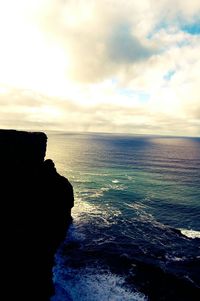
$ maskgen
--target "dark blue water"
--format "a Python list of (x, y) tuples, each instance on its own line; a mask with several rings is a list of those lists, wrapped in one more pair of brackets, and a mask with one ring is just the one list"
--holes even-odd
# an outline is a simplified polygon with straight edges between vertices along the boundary
[[(109, 300), (147, 300), (149, 296), (141, 293), (133, 276), (137, 261), (160, 267), (166, 272), (184, 278), (198, 286), (200, 282), (199, 276), (200, 272), (193, 268), (191, 262), (199, 262), (200, 258), (200, 155), (200, 138), (192, 138), (158, 137), (146, 136), (130, 136), (99, 134), (57, 134), (48, 134), (48, 148), (47, 157), (54, 159), (58, 171), (69, 179), (74, 187), (76, 204), (73, 210), (74, 223), (67, 235), (65, 243), (57, 255), (57, 263), (54, 272), (58, 290), (56, 300), (104, 301)], [(180, 235), (176, 230), (180, 230), (185, 236)], [(132, 277), (132, 284), (127, 280)]]

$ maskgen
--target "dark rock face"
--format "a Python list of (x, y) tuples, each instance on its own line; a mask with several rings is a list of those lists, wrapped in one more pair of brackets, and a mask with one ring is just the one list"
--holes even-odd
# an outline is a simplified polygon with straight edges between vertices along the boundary
[(22, 167), (25, 167), (25, 164), (33, 166), (34, 165), (41, 165), (44, 160), (45, 155), (46, 151), (47, 137), (44, 133), (40, 132), (33, 133), (20, 131), (10, 130), (0, 130), (0, 141), (1, 155), (0, 160), (1, 164), (5, 164), (9, 165), (12, 164), (16, 166), (16, 167), (22, 165)]
[(1, 270), (3, 277), (2, 285), (4, 293), (4, 300), (50, 300), (50, 296), (53, 295), (52, 273), (52, 269), (54, 262), (54, 255), (59, 245), (64, 239), (68, 227), (71, 222), (71, 209), (74, 203), (73, 190), (72, 186), (68, 180), (57, 173), (53, 161), (49, 160), (44, 161), (46, 149), (47, 138), (44, 133), (33, 133), (10, 130), (0, 130), (0, 195), (2, 240), (1, 244), (2, 248), (2, 259)]

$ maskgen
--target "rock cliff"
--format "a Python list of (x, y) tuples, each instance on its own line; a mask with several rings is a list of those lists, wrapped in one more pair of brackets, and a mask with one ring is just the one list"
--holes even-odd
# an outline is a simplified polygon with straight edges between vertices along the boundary
[(71, 209), (74, 203), (73, 188), (69, 181), (65, 178), (57, 173), (56, 169), (52, 160), (45, 160), (47, 137), (44, 133), (16, 131), (14, 130), (0, 130), (0, 176), (1, 206), (2, 252), (2, 260), (1, 269), (3, 277), (2, 287), (4, 289), (0, 292), (5, 295), (4, 300), (50, 300), (50, 296), (53, 295), (52, 272), (55, 251), (64, 238), (68, 227), (71, 221)]

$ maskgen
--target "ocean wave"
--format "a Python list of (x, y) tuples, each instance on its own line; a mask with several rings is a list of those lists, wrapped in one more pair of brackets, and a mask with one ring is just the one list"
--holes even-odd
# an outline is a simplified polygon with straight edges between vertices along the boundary
[(116, 224), (116, 217), (120, 216), (121, 212), (118, 208), (114, 208), (108, 203), (95, 204), (88, 202), (81, 198), (77, 198), (76, 201), (75, 205), (72, 211), (72, 213), (74, 220), (73, 224), (76, 229), (76, 231), (82, 231), (80, 232), (91, 234), (91, 225), (95, 225), (96, 232), (97, 230), (103, 227), (104, 229), (111, 226), (111, 225)]
[(115, 179), (111, 181), (113, 182), (111, 183), (119, 183), (119, 180)]
[[(125, 286), (125, 282), (123, 278), (112, 273), (108, 271), (106, 272), (96, 272), (96, 270), (91, 268), (79, 269), (66, 268), (57, 270), (59, 278), (59, 283), (57, 283), (57, 289), (59, 292), (59, 299), (55, 296), (51, 301), (67, 301), (65, 300), (75, 301), (79, 300), (80, 301), (114, 301), (146, 301), (147, 297), (143, 294), (139, 292), (132, 292)], [(62, 289), (62, 294), (61, 296), (60, 289)], [(98, 268), (101, 269), (101, 267)]]
[(137, 217), (137, 221), (140, 222), (147, 223), (158, 228), (163, 229), (167, 229), (167, 226), (163, 224), (156, 220), (156, 219), (151, 213), (147, 212), (148, 206), (149, 205), (145, 205), (142, 203), (134, 202), (136, 203), (128, 204), (126, 202), (126, 206), (134, 210)]
[(188, 259), (187, 258), (186, 256), (180, 257), (170, 254), (166, 254), (165, 257), (165, 259), (173, 262), (183, 262)]
[(128, 187), (124, 185), (119, 183), (120, 182), (113, 182), (112, 180), (112, 184), (108, 184), (110, 185), (108, 186), (110, 190), (121, 191), (125, 191), (127, 188)]
[(67, 233), (66, 242), (81, 242), (85, 239), (85, 235), (82, 232), (78, 231), (77, 230), (74, 224), (71, 224), (69, 228)]
[[(77, 264), (76, 268), (69, 263), (74, 262), (74, 260), (71, 256), (74, 256), (74, 251), (78, 257), (79, 251), (78, 250), (82, 249), (81, 244), (85, 238), (76, 226), (71, 225), (66, 238), (64, 249), (68, 250), (69, 252), (63, 251), (62, 248), (56, 253), (56, 264), (53, 271), (56, 290), (56, 295), (50, 300), (53, 301), (104, 301), (148, 301), (147, 297), (143, 294), (135, 290), (131, 290), (126, 284), (125, 279), (121, 276), (112, 273), (108, 267), (94, 262), (94, 265), (90, 265), (82, 267), (79, 263), (79, 259), (76, 256)], [(98, 245), (104, 243), (100, 241), (97, 241)], [(110, 236), (109, 239), (113, 239)]]
[(192, 230), (184, 229), (179, 229), (183, 235), (188, 237), (189, 238), (194, 238), (192, 239), (196, 238), (200, 238), (200, 231), (193, 230), (191, 229)]
[(82, 219), (81, 218), (87, 214), (89, 218), (90, 213), (91, 214), (97, 216), (101, 215), (101, 210), (102, 212), (101, 206), (96, 204), (95, 205), (86, 201), (80, 197), (78, 197), (77, 196), (75, 205), (73, 209), (73, 217), (74, 217), (76, 221), (82, 221)]
[(100, 187), (102, 188), (94, 189), (95, 188), (87, 189), (83, 190), (76, 193), (76, 196), (79, 198), (83, 198), (87, 200), (88, 199), (96, 199), (103, 196), (105, 192), (109, 191), (110, 189), (110, 187)]

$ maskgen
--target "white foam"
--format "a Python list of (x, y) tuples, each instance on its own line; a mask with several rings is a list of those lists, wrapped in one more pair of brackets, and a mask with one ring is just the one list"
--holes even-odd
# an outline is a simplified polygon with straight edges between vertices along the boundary
[(127, 189), (127, 186), (123, 186), (125, 185), (118, 183), (120, 182), (117, 183), (116, 181), (115, 183), (112, 181), (114, 183), (109, 185), (110, 189), (119, 191), (123, 191)]
[[(76, 199), (76, 203), (74, 207), (72, 213), (73, 218), (74, 216), (74, 224), (78, 225), (82, 225), (84, 221), (88, 224), (88, 221), (95, 219), (95, 222), (97, 222), (97, 219), (101, 219), (105, 225), (106, 224), (110, 224), (108, 225), (115, 223), (115, 220), (112, 218), (119, 216), (122, 212), (118, 209), (111, 207), (109, 203), (101, 204), (93, 204), (86, 201), (82, 199), (77, 197)], [(106, 188), (102, 188), (104, 192)]]
[(195, 239), (193, 238), (200, 238), (200, 231), (196, 231), (191, 229), (192, 230), (184, 229), (179, 229), (183, 235), (187, 236), (187, 237)]
[(112, 183), (118, 183), (120, 182), (116, 179), (112, 180)]
[[(132, 292), (124, 286), (124, 281), (122, 277), (113, 274), (109, 272), (99, 273), (94, 274), (94, 270), (90, 269), (76, 270), (70, 269), (66, 269), (62, 273), (62, 279), (60, 284), (67, 294), (69, 300), (76, 301), (121, 301), (143, 301), (147, 300), (147, 297), (141, 293), (137, 292)], [(62, 301), (67, 300), (63, 298), (63, 300), (59, 299)]]
[(127, 176), (127, 179), (130, 181), (135, 182), (135, 180), (133, 176)]
[(167, 254), (166, 254), (165, 258), (168, 260), (176, 262), (180, 262), (185, 260), (188, 258), (184, 257), (180, 257), (174, 256)]
[(77, 230), (74, 224), (70, 225), (70, 226), (67, 233), (66, 242), (72, 242), (76, 241), (81, 242), (85, 239), (85, 237), (84, 233), (82, 233), (78, 231)]

